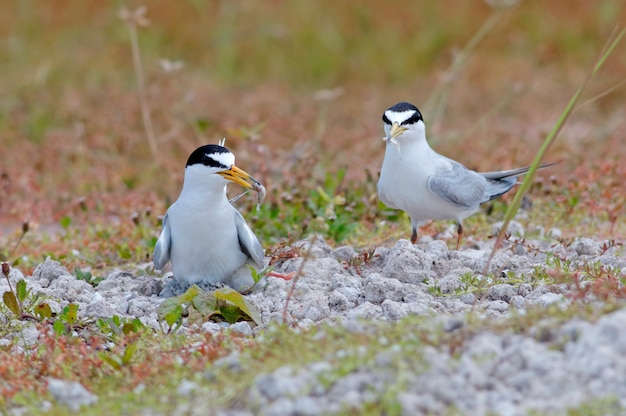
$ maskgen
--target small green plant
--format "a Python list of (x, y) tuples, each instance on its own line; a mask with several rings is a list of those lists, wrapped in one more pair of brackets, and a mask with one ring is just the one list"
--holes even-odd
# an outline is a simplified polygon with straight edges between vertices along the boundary
[(261, 322), (260, 316), (254, 307), (238, 292), (230, 288), (221, 288), (211, 292), (202, 291), (198, 286), (192, 285), (186, 292), (179, 296), (164, 301), (158, 308), (159, 323), (165, 322), (168, 326), (167, 333), (175, 332), (182, 324), (182, 320), (186, 317), (189, 323), (201, 324), (208, 321), (225, 321), (231, 324), (241, 320), (252, 321), (259, 326)]
[(9, 291), (3, 293), (3, 301), (6, 306), (17, 316), (21, 315), (22, 311), (22, 303), (25, 298), (27, 294), (26, 285), (25, 281), (22, 279), (18, 282), (16, 288), (15, 292), (13, 288), (9, 277), (10, 273), (10, 265), (6, 262), (2, 262), (1, 267), (2, 273), (5, 277), (7, 281), (9, 287)]
[(26, 318), (43, 320), (52, 316), (52, 312), (50, 306), (44, 302), (40, 302), (38, 296), (34, 295), (28, 287), (24, 279), (18, 281), (14, 290), (9, 279), (10, 267), (8, 263), (2, 262), (2, 273), (7, 280), (9, 287), (9, 291), (4, 292), (3, 297), (3, 303), (14, 315), (20, 319)]
[(241, 290), (241, 293), (246, 294), (251, 293), (259, 282), (273, 271), (273, 267), (269, 266), (264, 269), (260, 271), (256, 270), (254, 267), (249, 265), (248, 267), (250, 271), (254, 284), (250, 287), (246, 289)]
[(146, 326), (137, 318), (133, 318), (119, 317), (117, 314), (109, 318), (98, 318), (95, 323), (101, 334), (111, 340), (115, 339), (123, 335), (128, 335), (132, 333), (136, 333), (146, 328)]
[(57, 335), (71, 335), (75, 325), (78, 323), (78, 305), (71, 303), (64, 307), (63, 311), (57, 316), (53, 324), (53, 329)]
[(104, 277), (97, 277), (93, 276), (91, 272), (87, 271), (83, 271), (79, 268), (75, 268), (75, 275), (78, 280), (81, 280), (86, 282), (90, 284), (91, 286), (96, 287), (100, 282), (104, 280)]
[(122, 353), (118, 354), (112, 352), (108, 352), (102, 351), (98, 352), (98, 357), (116, 370), (120, 370), (124, 367), (129, 365), (131, 361), (134, 356), (137, 349), (137, 343), (133, 342), (129, 342), (124, 348)]
[(313, 216), (312, 228), (316, 231), (321, 231), (331, 239), (338, 242), (345, 240), (358, 226), (358, 222), (354, 220), (354, 212), (356, 208), (356, 202), (348, 200), (341, 188), (346, 172), (346, 168), (341, 168), (335, 175), (327, 175), (324, 182), (324, 186), (318, 186), (310, 192), (307, 204)]

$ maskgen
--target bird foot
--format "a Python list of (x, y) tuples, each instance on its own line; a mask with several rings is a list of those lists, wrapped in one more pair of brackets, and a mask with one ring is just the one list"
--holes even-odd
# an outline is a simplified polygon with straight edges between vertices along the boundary
[(268, 276), (270, 276), (282, 279), (288, 281), (290, 280), (295, 276), (297, 272), (292, 272), (285, 274), (273, 271), (272, 271), (268, 273)]

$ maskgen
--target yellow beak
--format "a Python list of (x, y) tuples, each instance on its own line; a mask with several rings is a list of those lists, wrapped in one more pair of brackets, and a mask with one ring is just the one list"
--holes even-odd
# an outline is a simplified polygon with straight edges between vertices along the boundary
[(216, 172), (225, 178), (242, 186), (249, 189), (255, 189), (255, 191), (260, 183), (245, 171), (239, 168), (234, 165), (232, 165), (230, 169), (224, 171)]
[(388, 139), (393, 139), (405, 132), (408, 128), (400, 126), (397, 122), (394, 122), (390, 131), (390, 138)]

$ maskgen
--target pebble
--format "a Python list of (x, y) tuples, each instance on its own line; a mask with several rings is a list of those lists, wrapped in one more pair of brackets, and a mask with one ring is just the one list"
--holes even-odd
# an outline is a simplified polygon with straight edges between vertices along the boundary
[(79, 410), (83, 406), (91, 405), (98, 401), (98, 397), (90, 392), (81, 384), (77, 382), (64, 380), (53, 378), (48, 378), (48, 390), (55, 400), (67, 406), (71, 410), (75, 412)]

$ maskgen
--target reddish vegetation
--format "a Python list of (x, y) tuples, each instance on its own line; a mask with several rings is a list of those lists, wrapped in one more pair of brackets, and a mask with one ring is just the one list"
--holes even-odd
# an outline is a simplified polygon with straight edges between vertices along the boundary
[[(41, 396), (46, 390), (46, 381), (48, 377), (81, 381), (87, 388), (94, 389), (98, 383), (108, 380), (122, 391), (130, 391), (142, 383), (149, 383), (160, 374), (171, 372), (184, 368), (203, 372), (211, 362), (236, 350), (249, 347), (251, 341), (235, 337), (215, 336), (205, 333), (195, 334), (182, 345), (177, 346), (174, 339), (164, 339), (152, 345), (146, 345), (145, 340), (150, 338), (136, 333), (127, 335), (116, 344), (111, 345), (100, 334), (86, 337), (57, 336), (46, 322), (40, 326), (40, 333), (36, 348), (26, 353), (15, 353), (4, 348), (0, 349), (0, 391), (2, 398), (10, 399), (17, 393), (29, 391)], [(142, 343), (129, 361), (118, 369), (103, 360), (101, 355), (105, 350), (107, 356), (123, 356), (126, 347), (138, 342)]]

